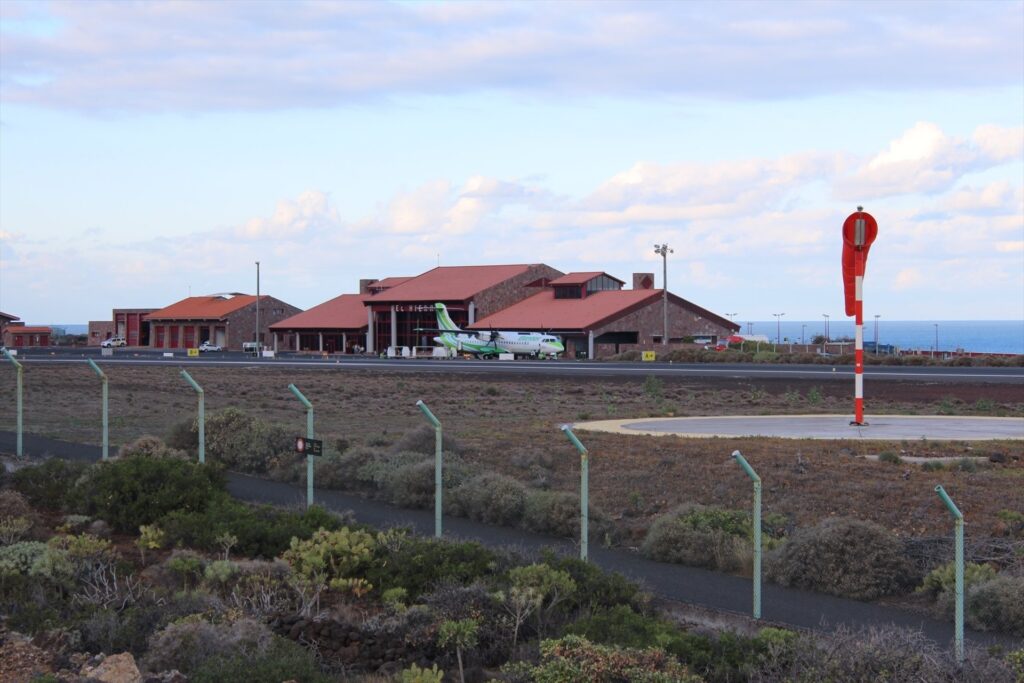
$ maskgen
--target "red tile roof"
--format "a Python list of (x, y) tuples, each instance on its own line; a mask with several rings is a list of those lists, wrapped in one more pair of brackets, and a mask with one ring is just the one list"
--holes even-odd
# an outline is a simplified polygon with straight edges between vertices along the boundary
[(270, 330), (329, 329), (356, 330), (365, 330), (368, 326), (368, 318), (366, 309), (362, 303), (371, 295), (351, 294), (344, 294), (270, 326)]
[(575, 272), (569, 273), (559, 278), (550, 281), (548, 285), (581, 285), (586, 283), (595, 278), (603, 275), (616, 281), (625, 284), (623, 281), (602, 271), (596, 271), (592, 272)]
[[(232, 295), (218, 295), (189, 297), (167, 307), (155, 311), (146, 316), (144, 320), (218, 320), (237, 310), (254, 303), (257, 298), (253, 295), (236, 293)], [(261, 300), (267, 297), (261, 295)]]
[(431, 303), (443, 301), (468, 300), (478, 293), (518, 275), (525, 273), (531, 265), (495, 265), (493, 266), (464, 266), (438, 267), (410, 279), (372, 297), (369, 302), (376, 303), (422, 302)]
[(629, 309), (661, 298), (661, 290), (623, 290), (594, 292), (582, 299), (555, 299), (553, 291), (549, 290), (535, 295), (476, 322), (471, 328), (480, 329), (494, 328), (499, 329), (583, 330), (592, 328), (607, 320), (627, 313)]

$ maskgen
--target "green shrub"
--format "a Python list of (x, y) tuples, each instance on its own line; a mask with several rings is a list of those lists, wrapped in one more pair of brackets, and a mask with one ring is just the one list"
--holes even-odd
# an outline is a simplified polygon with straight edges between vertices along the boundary
[(664, 619), (639, 614), (627, 605), (619, 605), (596, 610), (588, 616), (573, 623), (566, 629), (566, 633), (583, 636), (592, 642), (634, 648), (649, 648), (656, 647), (668, 651), (682, 640), (682, 636), (678, 627)]
[(102, 518), (120, 533), (133, 533), (140, 525), (153, 523), (172, 511), (201, 512), (214, 500), (226, 496), (224, 476), (211, 467), (178, 460), (166, 460), (131, 457), (123, 460), (115, 460), (95, 465), (77, 486), (75, 495), (81, 499), (81, 512)]
[(526, 495), (525, 486), (517, 480), (502, 474), (492, 473), (485, 473), (470, 478), (452, 492), (450, 497), (453, 501), (453, 513), (486, 523), (510, 526), (515, 526), (522, 518), (525, 507)]
[(442, 683), (445, 671), (438, 669), (436, 662), (430, 669), (420, 668), (417, 664), (413, 663), (408, 668), (401, 671), (399, 678), (400, 683)]
[(567, 573), (578, 589), (568, 600), (578, 608), (588, 610), (625, 605), (641, 611), (649, 606), (651, 596), (643, 591), (640, 586), (619, 573), (602, 570), (594, 564), (572, 556), (564, 555), (558, 556), (552, 551), (546, 550), (541, 553), (541, 561), (553, 569)]
[(927, 472), (931, 472), (942, 471), (946, 468), (943, 462), (938, 460), (931, 460), (922, 464), (922, 470)]
[[(940, 615), (948, 617), (953, 615), (955, 608), (955, 562), (950, 562), (933, 570), (925, 577), (921, 585), (917, 588), (917, 592), (926, 594), (935, 601), (936, 610)], [(996, 576), (996, 572), (990, 565), (967, 562), (964, 568), (964, 577), (965, 595), (970, 587), (990, 580)]]
[(392, 588), (405, 588), (411, 602), (442, 580), (466, 584), (478, 579), (494, 576), (500, 571), (497, 554), (477, 542), (457, 542), (406, 535), (402, 532), (387, 532), (379, 536), (374, 561), (366, 573), (366, 579), (382, 592)]
[(196, 419), (188, 419), (174, 424), (170, 429), (165, 439), (167, 447), (193, 454), (198, 452), (198, 431)]
[(316, 505), (302, 512), (285, 511), (269, 506), (251, 506), (226, 497), (216, 498), (202, 511), (176, 511), (168, 513), (158, 522), (164, 531), (167, 543), (171, 545), (178, 544), (211, 552), (223, 549), (218, 539), (227, 533), (238, 539), (233, 551), (245, 556), (269, 558), (275, 557), (287, 549), (293, 537), (307, 539), (318, 529), (335, 530), (342, 526), (339, 517)]
[(878, 461), (891, 464), (902, 464), (902, 458), (897, 454), (891, 451), (884, 451), (878, 455)]
[(116, 457), (121, 458), (137, 457), (152, 458), (166, 458), (182, 460), (188, 460), (189, 456), (186, 451), (171, 448), (160, 439), (154, 436), (145, 435), (121, 447), (118, 451)]
[(310, 578), (320, 576), (334, 590), (351, 590), (359, 594), (369, 591), (372, 587), (361, 575), (369, 565), (376, 543), (374, 536), (365, 532), (344, 527), (334, 531), (318, 530), (308, 539), (292, 538), (289, 549), (281, 556), (299, 576)]
[(33, 506), (46, 509), (65, 510), (69, 507), (68, 495), (74, 490), (76, 482), (89, 467), (88, 463), (62, 460), (54, 458), (35, 466), (21, 468), (12, 474), (14, 488), (24, 494)]
[[(435, 463), (433, 459), (421, 459), (389, 469), (385, 474), (380, 488), (389, 502), (402, 507), (417, 508), (428, 508), (433, 506), (435, 495)], [(450, 456), (444, 460), (442, 471), (442, 484), (446, 491), (450, 491), (458, 487), (465, 478), (465, 469), (457, 459)], [(412, 452), (402, 452), (390, 457), (400, 459), (411, 460)]]
[(222, 653), (206, 660), (192, 672), (189, 678), (190, 683), (279, 683), (283, 681), (297, 681), (301, 683), (328, 683), (331, 679), (322, 674), (312, 654), (298, 644), (274, 634), (264, 650), (253, 655), (244, 650), (231, 653)]
[(8, 517), (12, 518), (19, 517), (29, 518), (33, 515), (33, 511), (27, 497), (18, 491), (9, 489), (2, 489), (0, 492), (0, 518)]
[(657, 560), (727, 571), (735, 571), (744, 567), (752, 552), (750, 541), (752, 537), (750, 517), (745, 512), (688, 504), (656, 519), (649, 530), (641, 549), (644, 556)]
[(907, 586), (911, 578), (911, 567), (898, 538), (879, 525), (869, 522), (846, 518), (831, 518), (814, 527), (796, 532), (781, 548), (769, 555), (768, 574), (772, 579), (783, 585), (820, 591), (854, 599), (867, 600), (899, 592)]
[(227, 408), (207, 418), (205, 426), (205, 446), (207, 459), (233, 470), (262, 473), (273, 467), (279, 458), (294, 458), (294, 448), (292, 431), (281, 426), (272, 424), (251, 416), (236, 408)]
[(998, 631), (1024, 637), (1024, 577), (1000, 575), (971, 587), (967, 592), (965, 598), (965, 610), (967, 623), (976, 629)]
[(209, 597), (200, 592), (170, 594), (158, 601), (153, 599), (142, 600), (121, 610), (118, 605), (83, 612), (77, 616), (74, 625), (81, 635), (83, 648), (90, 652), (118, 652), (129, 651), (138, 658), (146, 651), (151, 635), (173, 621), (188, 615), (217, 609), (218, 605)]

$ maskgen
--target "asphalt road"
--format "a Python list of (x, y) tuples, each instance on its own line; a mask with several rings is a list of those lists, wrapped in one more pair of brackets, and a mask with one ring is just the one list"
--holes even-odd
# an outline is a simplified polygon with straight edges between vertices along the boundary
[[(322, 355), (284, 354), (276, 358), (255, 359), (240, 352), (205, 353), (190, 359), (180, 350), (165, 358), (162, 351), (114, 349), (112, 356), (101, 356), (99, 348), (55, 348), (22, 350), (17, 358), (26, 364), (84, 362), (88, 357), (105, 364), (170, 364), (176, 366), (196, 364), (318, 368), (337, 371), (422, 372), (559, 377), (646, 377), (652, 375), (663, 377), (709, 377), (733, 379), (776, 379), (822, 381), (854, 378), (853, 365), (738, 364), (712, 363), (691, 364), (656, 362), (619, 362), (556, 360), (534, 361), (528, 360), (506, 361), (469, 359), (384, 359), (362, 356), (333, 356), (326, 359)], [(1024, 384), (1024, 367), (865, 366), (864, 376), (867, 381), (885, 380), (919, 382)]]
[[(939, 645), (951, 645), (954, 625), (895, 608), (791, 589), (767, 583), (763, 586), (762, 611), (764, 623), (826, 631), (841, 623), (852, 627), (892, 625), (918, 629)], [(749, 579), (678, 565), (650, 561), (629, 550), (602, 548), (592, 543), (589, 559), (604, 569), (618, 572), (645, 585), (649, 590), (667, 599), (740, 615), (750, 613), (752, 601), (752, 584)], [(316, 503), (333, 510), (353, 512), (357, 520), (378, 527), (409, 525), (421, 534), (433, 534), (433, 511), (403, 509), (334, 491), (318, 491)], [(479, 541), (489, 546), (512, 546), (529, 552), (548, 547), (576, 555), (579, 549), (570, 540), (544, 536), (509, 528), (489, 526), (468, 520), (448, 517), (443, 520), (445, 537)], [(228, 477), (228, 489), (235, 497), (247, 501), (289, 506), (302, 505), (305, 499), (305, 487), (263, 480), (253, 476), (231, 473)], [(81, 460), (99, 460), (101, 450), (95, 446), (69, 443), (25, 434), (24, 445), (27, 458), (37, 459), (46, 455)], [(1009, 649), (1020, 648), (1024, 643), (1021, 639), (999, 634), (983, 633), (968, 629), (964, 635), (968, 642), (984, 646), (997, 644)], [(0, 431), (0, 452), (14, 453), (15, 433)]]

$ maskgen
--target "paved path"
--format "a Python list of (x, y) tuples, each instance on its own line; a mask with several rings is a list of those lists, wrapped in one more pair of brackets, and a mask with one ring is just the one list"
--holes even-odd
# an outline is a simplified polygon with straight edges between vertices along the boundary
[[(765, 622), (823, 631), (837, 624), (856, 626), (893, 624), (918, 629), (937, 643), (947, 645), (952, 642), (954, 625), (898, 609), (782, 587), (768, 583), (763, 586), (762, 611)], [(619, 572), (646, 585), (649, 590), (668, 599), (738, 614), (750, 614), (752, 585), (749, 579), (679, 565), (650, 561), (633, 552), (591, 546), (589, 559), (606, 570)], [(421, 534), (433, 534), (433, 511), (403, 509), (335, 491), (317, 491), (317, 503), (335, 511), (351, 510), (359, 521), (378, 527), (410, 525)], [(464, 519), (446, 517), (444, 521), (445, 537), (479, 541), (489, 546), (510, 546), (529, 551), (550, 547), (572, 554), (579, 553), (572, 541), (507, 528), (490, 526)], [(231, 472), (228, 476), (228, 490), (240, 500), (290, 506), (305, 504), (305, 488)], [(99, 460), (100, 447), (65, 442), (25, 434), (25, 452), (31, 460), (45, 455), (82, 460)], [(1020, 638), (967, 630), (965, 637), (970, 642), (985, 645), (997, 644), (1014, 649), (1024, 646)], [(12, 432), (0, 432), (0, 452), (14, 453), (15, 438)]]
[(865, 417), (867, 426), (852, 426), (850, 415), (803, 415), (759, 416), (722, 416), (607, 420), (578, 423), (573, 426), (578, 430), (603, 431), (623, 434), (672, 435), (690, 438), (735, 437), (770, 437), (796, 439), (840, 439), (896, 441), (926, 439), (930, 441), (960, 441), (1024, 439), (1024, 418), (994, 417), (910, 416), (877, 415)]

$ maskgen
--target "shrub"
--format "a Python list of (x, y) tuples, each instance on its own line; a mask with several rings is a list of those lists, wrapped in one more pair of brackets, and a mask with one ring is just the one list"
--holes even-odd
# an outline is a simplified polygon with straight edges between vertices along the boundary
[(135, 457), (95, 465), (76, 489), (76, 496), (80, 497), (83, 512), (103, 518), (118, 531), (124, 533), (134, 532), (140, 525), (153, 523), (172, 511), (202, 512), (212, 500), (224, 496), (225, 484), (223, 476), (211, 467), (178, 460), (157, 460)]
[[(926, 576), (917, 591), (926, 594), (935, 601), (936, 610), (940, 615), (948, 617), (954, 614), (955, 608), (955, 562), (950, 562), (933, 570)], [(967, 562), (964, 568), (964, 579), (965, 593), (972, 586), (988, 581), (996, 576), (996, 572), (990, 565)]]
[(41, 508), (63, 510), (68, 509), (69, 505), (68, 497), (75, 487), (76, 482), (88, 468), (88, 464), (81, 462), (66, 461), (54, 458), (46, 461), (39, 465), (18, 469), (12, 476), (15, 489), (25, 495), (33, 506)]
[(752, 536), (750, 517), (743, 512), (698, 505), (686, 505), (656, 519), (649, 530), (641, 549), (644, 555), (652, 559), (727, 571), (736, 571), (745, 566), (746, 560), (752, 553), (749, 540)]
[(980, 630), (993, 630), (1024, 637), (1024, 577), (1000, 575), (971, 587), (965, 597), (965, 611), (968, 624)]
[(175, 620), (188, 615), (222, 608), (217, 602), (205, 594), (193, 592), (168, 596), (159, 601), (148, 599), (140, 601), (120, 611), (115, 606), (98, 609), (80, 616), (75, 626), (81, 634), (83, 648), (91, 652), (118, 652), (129, 651), (138, 657), (146, 651), (149, 638), (158, 630)]
[(811, 528), (798, 531), (779, 549), (769, 556), (768, 573), (771, 578), (783, 585), (809, 589), (855, 599), (868, 600), (898, 592), (908, 585), (911, 573), (911, 565), (898, 538), (877, 524), (849, 518), (831, 518)]
[(9, 517), (30, 517), (33, 513), (32, 508), (26, 496), (16, 490), (4, 489), (0, 491), (0, 518)]
[(278, 425), (274, 425), (249, 415), (237, 408), (228, 408), (216, 413), (205, 421), (206, 457), (228, 468), (242, 471), (263, 473), (275, 465), (279, 457), (293, 458), (293, 443), (291, 431)]
[(196, 419), (189, 419), (175, 424), (171, 427), (165, 439), (167, 447), (189, 453), (196, 453), (198, 449), (198, 431)]
[(189, 677), (190, 683), (279, 683), (283, 681), (296, 681), (300, 683), (326, 683), (331, 680), (322, 674), (312, 654), (298, 644), (274, 634), (264, 650), (254, 656), (245, 650), (232, 653), (222, 653), (206, 660)]
[[(423, 455), (434, 456), (436, 447), (435, 429), (428, 425), (420, 425), (404, 434), (399, 440), (392, 445), (390, 449), (391, 453), (414, 452)], [(447, 453), (458, 453), (460, 449), (456, 441), (447, 433), (442, 431), (442, 452)]]
[(644, 681), (648, 683), (700, 683), (700, 678), (691, 674), (673, 657), (658, 649), (634, 649), (595, 644), (578, 636), (566, 636), (558, 640), (544, 641), (541, 645), (541, 663), (530, 672), (534, 680), (542, 682), (571, 681), (589, 681), (595, 683), (611, 683), (619, 681)]
[(406, 589), (410, 600), (414, 600), (442, 580), (466, 584), (478, 579), (495, 576), (499, 571), (497, 554), (476, 542), (457, 542), (406, 535), (402, 532), (386, 532), (378, 536), (378, 543), (373, 563), (366, 573), (366, 579), (381, 591), (398, 587)]
[(466, 585), (450, 582), (440, 582), (434, 590), (421, 596), (420, 601), (428, 607), (435, 620), (440, 621), (460, 621), (471, 619), (475, 621), (479, 638), (475, 654), (486, 666), (498, 665), (508, 658), (508, 618), (504, 608), (495, 595), (482, 582), (476, 581)]
[(321, 528), (333, 530), (342, 526), (339, 517), (316, 505), (300, 513), (280, 510), (269, 506), (251, 506), (226, 497), (216, 498), (202, 511), (176, 511), (168, 513), (160, 521), (160, 527), (165, 531), (167, 544), (178, 544), (211, 552), (223, 549), (220, 539), (227, 533), (238, 539), (233, 549), (244, 556), (273, 558), (288, 548), (293, 536), (304, 540)]
[(321, 575), (331, 588), (338, 590), (350, 590), (358, 594), (366, 593), (373, 587), (360, 576), (368, 565), (375, 547), (375, 538), (368, 533), (343, 527), (335, 531), (318, 530), (308, 539), (292, 538), (289, 549), (281, 556), (298, 575), (309, 578)]
[(33, 526), (32, 520), (27, 517), (22, 517), (0, 516), (0, 545), (8, 545), (21, 540), (26, 536)]
[(902, 459), (897, 453), (890, 451), (882, 451), (878, 456), (878, 461), (891, 464), (902, 464)]
[(437, 664), (432, 664), (431, 669), (420, 668), (417, 664), (413, 663), (408, 668), (401, 671), (399, 678), (400, 683), (442, 683), (444, 675), (444, 671), (438, 669)]
[[(390, 469), (385, 473), (380, 486), (387, 500), (398, 506), (417, 508), (428, 508), (434, 504), (435, 490), (435, 464), (433, 459), (419, 459)], [(465, 470), (455, 458), (448, 458), (443, 462), (442, 475), (442, 484), (445, 490), (452, 490), (459, 486), (465, 477)], [(411, 452), (403, 452), (391, 457), (410, 460), (414, 457), (420, 457)]]
[(525, 507), (526, 489), (519, 481), (505, 475), (494, 473), (486, 473), (472, 477), (452, 492), (451, 497), (454, 501), (454, 512), (484, 523), (514, 526), (521, 520)]
[(533, 531), (565, 537), (578, 537), (580, 533), (580, 504), (578, 496), (565, 492), (541, 491), (530, 491), (525, 499), (523, 525)]
[(136, 457), (153, 458), (166, 458), (184, 460), (189, 460), (188, 452), (171, 448), (160, 439), (154, 436), (145, 435), (121, 447), (115, 457), (120, 458)]
[(576, 607), (584, 609), (595, 609), (620, 605), (627, 605), (641, 611), (647, 608), (650, 602), (650, 595), (642, 591), (639, 585), (631, 581), (619, 573), (602, 570), (594, 564), (572, 556), (558, 556), (550, 550), (546, 550), (541, 553), (542, 562), (555, 570), (564, 571), (576, 583), (577, 590), (569, 599)]

